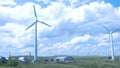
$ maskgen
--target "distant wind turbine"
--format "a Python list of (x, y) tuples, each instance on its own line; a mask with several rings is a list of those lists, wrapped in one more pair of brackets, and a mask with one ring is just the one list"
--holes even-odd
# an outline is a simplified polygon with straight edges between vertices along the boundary
[(113, 41), (113, 35), (111, 35), (115, 32), (109, 30), (107, 27), (103, 26), (104, 29), (105, 27), (105, 31), (106, 29), (109, 33), (109, 39), (111, 46), (111, 60), (115, 60), (114, 54), (114, 50)]
[(39, 22), (47, 26), (51, 27), (51, 26), (47, 24), (42, 21), (39, 21), (37, 15), (35, 7), (35, 5), (33, 5), (34, 13), (36, 19), (35, 22), (34, 22), (24, 30), (27, 30), (34, 25), (35, 25), (35, 51), (34, 58), (34, 62), (37, 62), (38, 61), (37, 52), (37, 23)]

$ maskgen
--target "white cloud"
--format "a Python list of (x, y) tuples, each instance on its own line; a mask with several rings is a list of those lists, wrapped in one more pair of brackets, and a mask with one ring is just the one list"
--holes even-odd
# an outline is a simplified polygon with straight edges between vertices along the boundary
[(80, 50), (78, 49), (82, 48), (82, 46), (78, 44), (78, 45), (75, 44), (79, 43), (84, 42), (89, 40), (91, 38), (90, 35), (83, 35), (85, 36), (81, 36), (75, 37), (68, 41), (61, 43), (57, 43), (53, 45), (52, 50), (56, 49), (55, 50), (59, 53), (61, 54), (63, 52), (65, 53), (63, 54), (68, 53), (73, 53), (73, 51)]
[[(7, 6), (9, 7), (6, 7), (0, 6), (0, 9), (3, 11), (0, 11), (1, 16), (5, 18), (8, 18), (19, 21), (20, 20), (22, 20), (29, 19), (34, 16), (33, 13), (33, 5), (32, 7), (33, 3), (27, 3), (22, 6), (18, 6), (12, 7), (14, 8)], [(8, 13), (8, 11), (9, 11), (9, 12)], [(31, 16), (31, 14), (32, 14), (32, 15)]]
[[(51, 2), (51, 4), (46, 8), (42, 9), (42, 12), (39, 16), (43, 16), (42, 19), (48, 21), (51, 25), (52, 23), (53, 27), (59, 25), (59, 23), (63, 20), (66, 13), (67, 13), (66, 10), (67, 9), (65, 5), (61, 3), (55, 2)], [(41, 11), (41, 10), (38, 10), (38, 12)], [(49, 11), (49, 12), (48, 13), (48, 11)]]
[(120, 33), (118, 33), (114, 32), (113, 35), (113, 41), (118, 42), (119, 39), (120, 41)]
[[(94, 20), (92, 21), (98, 20), (100, 23), (101, 21), (104, 22), (109, 21), (110, 18), (111, 22), (114, 18), (111, 18), (115, 16), (110, 17), (109, 15), (111, 14), (111, 13), (117, 17), (119, 15), (115, 14), (116, 10), (117, 9), (115, 9), (111, 6), (113, 5), (107, 4), (102, 1), (103, 2), (93, 2), (89, 4), (86, 4), (82, 6), (76, 8), (72, 8), (68, 6), (65, 5), (65, 4), (57, 2), (51, 2), (51, 3), (47, 8), (43, 9), (43, 10), (41, 14), (41, 16), (43, 16), (42, 18), (46, 19), (44, 20), (49, 20), (51, 22), (57, 22), (57, 23), (65, 20), (66, 21), (70, 20), (74, 22), (79, 22), (90, 21)], [(38, 10), (40, 13), (41, 11), (42, 10)], [(112, 12), (109, 12), (110, 11)]]
[(81, 8), (77, 8), (73, 10), (71, 9), (66, 16), (68, 20), (69, 19), (70, 21), (70, 19), (74, 22), (80, 22), (85, 20), (84, 17), (85, 19), (85, 15), (84, 8), (80, 7)]
[(78, 50), (82, 47), (81, 46), (77, 46), (73, 49)]
[[(92, 53), (96, 52), (94, 53), (98, 54), (105, 51), (103, 47), (108, 47), (108, 36), (109, 38), (108, 34), (104, 34), (105, 30), (102, 29), (102, 27), (97, 26), (104, 23), (103, 22), (107, 22), (111, 21), (113, 22), (117, 20), (118, 21), (119, 21), (119, 9), (117, 9), (113, 7), (108, 3), (106, 3), (102, 1), (100, 2), (92, 2), (89, 4), (85, 4), (81, 6), (74, 8), (72, 8), (63, 4), (61, 1), (61, 3), (55, 2), (51, 2), (51, 4), (46, 8), (39, 10), (38, 11), (38, 12), (42, 11), (42, 14), (40, 15), (43, 20), (45, 20), (49, 21), (50, 25), (52, 22), (52, 26), (57, 28), (53, 28), (53, 34), (54, 33), (59, 32), (57, 33), (61, 33), (56, 37), (53, 38), (58, 38), (57, 40), (59, 40), (59, 37), (58, 39), (59, 35), (63, 40), (61, 40), (61, 42), (52, 43), (53, 47), (49, 48), (52, 50), (56, 50), (55, 51), (60, 54), (64, 52), (67, 52), (72, 53), (72, 51), (75, 51), (80, 50), (81, 53), (87, 53), (91, 51), (91, 53)], [(66, 41), (62, 41), (65, 40), (67, 38), (66, 36), (69, 31), (70, 33), (70, 35), (68, 34), (69, 35), (67, 40)], [(111, 24), (109, 23), (105, 23), (104, 24), (108, 26)], [(115, 22), (112, 26), (120, 23), (118, 23), (118, 22)], [(61, 37), (61, 35), (65, 36), (66, 37)], [(56, 41), (54, 39), (50, 39), (52, 40)], [(54, 29), (55, 29), (57, 30), (54, 31)], [(105, 52), (108, 53), (108, 51)], [(47, 51), (50, 49), (46, 50)], [(110, 48), (106, 48), (108, 49)], [(67, 22), (69, 23), (66, 23)], [(71, 22), (73, 23), (70, 23)], [(84, 24), (81, 24), (82, 23)]]
[(91, 37), (90, 35), (86, 35), (82, 36), (75, 37), (69, 42), (73, 44), (80, 42), (84, 42), (88, 41)]
[[(86, 4), (73, 8), (69, 7), (71, 6), (67, 6), (62, 2), (50, 2), (50, 4), (49, 6), (45, 8), (41, 8), (41, 6), (37, 4), (36, 5), (36, 9), (39, 20), (45, 21), (53, 27), (49, 28), (45, 26), (41, 26), (41, 24), (38, 24), (38, 40), (40, 56), (42, 52), (42, 55), (47, 53), (47, 51), (51, 50), (60, 54), (64, 52), (71, 53), (72, 51), (76, 51), (77, 52), (78, 50), (83, 53), (89, 52), (92, 48), (92, 52), (96, 52), (97, 53), (102, 50), (103, 51), (105, 50), (101, 48), (104, 47), (107, 45), (108, 36), (107, 32), (105, 35), (105, 30), (98, 26), (99, 24), (103, 24), (107, 26), (109, 29), (109, 27), (114, 30), (113, 26), (116, 27), (114, 26), (118, 27), (119, 26), (120, 10), (119, 8), (115, 8), (110, 5), (109, 3), (101, 2), (92, 2), (88, 4)], [(14, 51), (18, 49), (23, 49), (18, 51), (22, 53), (24, 52), (22, 51), (28, 52), (26, 51), (34, 50), (33, 45), (34, 47), (34, 27), (26, 31), (24, 31), (25, 28), (34, 22), (35, 18), (34, 17), (33, 10), (33, 6), (31, 6), (35, 3), (25, 3), (25, 4), (13, 7), (14, 8), (8, 7), (10, 6), (6, 7), (0, 6), (1, 11), (0, 12), (2, 18), (8, 20), (8, 21), (3, 23), (5, 23), (5, 25), (0, 26), (0, 38), (2, 38), (2, 40), (0, 42), (3, 49), (1, 50), (0, 51), (0, 52), (4, 52), (2, 50), (6, 49), (10, 50), (9, 49)], [(119, 37), (119, 32), (118, 32), (114, 34), (115, 39), (118, 39)], [(77, 5), (79, 1), (75, 0), (74, 1), (70, 3), (75, 3), (76, 1)], [(102, 23), (105, 22), (110, 22), (108, 21), (112, 21), (112, 23)], [(9, 21), (10, 21), (12, 18), (12, 23), (7, 22)], [(14, 50), (12, 49), (13, 47), (14, 49)], [(4, 47), (2, 46), (5, 45)], [(9, 47), (11, 48), (6, 48)], [(97, 50), (98, 48), (98, 51), (96, 51)], [(49, 0), (45, 0), (47, 1)]]
[(15, 5), (17, 4), (13, 1), (15, 0), (0, 0), (0, 5)]
[(1, 27), (0, 28), (0, 33), (1, 31), (0, 38), (2, 38), (0, 42), (2, 44), (0, 45), (2, 48), (2, 46), (6, 47), (2, 49), (5, 50), (7, 49), (14, 52), (16, 50), (18, 50), (18, 52), (21, 51), (21, 48), (25, 50), (26, 50), (27, 47), (25, 47), (29, 45), (25, 45), (28, 43), (33, 40), (32, 39), (31, 37), (33, 36), (31, 34), (27, 34), (25, 31), (25, 27), (26, 26), (15, 23), (7, 23), (7, 24)]
[(105, 43), (109, 42), (109, 34), (100, 34), (96, 37), (94, 38), (99, 42), (105, 42), (103, 43), (107, 42)]

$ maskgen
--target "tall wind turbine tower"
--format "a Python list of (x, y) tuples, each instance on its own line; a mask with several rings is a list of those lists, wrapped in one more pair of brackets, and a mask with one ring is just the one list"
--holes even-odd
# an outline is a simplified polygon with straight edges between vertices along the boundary
[(114, 52), (113, 39), (113, 34), (112, 36), (113, 32), (114, 31), (110, 31), (107, 27), (103, 26), (105, 29), (106, 30), (109, 32), (109, 37), (111, 48), (111, 60), (115, 60), (114, 56)]
[(46, 23), (42, 22), (44, 21), (39, 21), (37, 15), (35, 5), (33, 5), (34, 14), (36, 19), (30, 26), (29, 26), (24, 30), (27, 30), (34, 25), (35, 25), (35, 47), (34, 45), (35, 49), (34, 58), (34, 62), (37, 62), (38, 60), (38, 59), (37, 55), (38, 57), (37, 52), (37, 23), (39, 22), (47, 26), (52, 27)]

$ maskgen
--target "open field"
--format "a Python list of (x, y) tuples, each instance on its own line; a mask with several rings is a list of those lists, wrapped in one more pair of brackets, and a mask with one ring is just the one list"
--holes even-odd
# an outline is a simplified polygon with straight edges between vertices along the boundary
[(94, 56), (90, 57), (83, 56), (85, 57), (76, 57), (78, 56), (74, 57), (74, 61), (72, 62), (67, 63), (65, 62), (45, 62), (41, 60), (41, 62), (39, 63), (34, 63), (20, 64), (22, 63), (18, 64), (18, 66), (14, 67), (0, 66), (0, 68), (120, 68), (120, 60), (113, 61), (106, 59), (108, 57), (98, 57)]
[(15, 67), (10, 67), (4, 66), (0, 66), (0, 68), (17, 68)]

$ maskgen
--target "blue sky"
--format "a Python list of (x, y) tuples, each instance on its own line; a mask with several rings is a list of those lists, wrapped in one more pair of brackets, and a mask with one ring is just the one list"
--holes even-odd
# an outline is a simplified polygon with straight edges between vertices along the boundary
[(47, 23), (51, 25), (53, 27), (48, 27), (40, 23), (38, 23), (38, 56), (59, 55), (104, 55), (108, 56), (111, 55), (110, 53), (109, 32), (105, 30), (102, 26), (103, 25), (107, 27), (110, 31), (116, 31), (113, 33), (113, 37), (114, 45), (115, 55), (120, 55), (120, 23), (119, 25), (120, 17), (120, 7), (119, 0), (68, 0), (1, 0), (0, 3), (0, 47), (1, 47), (0, 51), (0, 55), (3, 56), (8, 56), (10, 51), (12, 55), (28, 55), (30, 51), (33, 56), (34, 54), (34, 26), (29, 29), (29, 30), (25, 31), (26, 26), (27, 27), (35, 21), (35, 18), (33, 12), (33, 5), (36, 5), (36, 9), (38, 17), (39, 20)]

